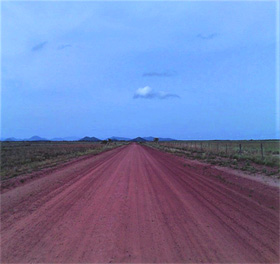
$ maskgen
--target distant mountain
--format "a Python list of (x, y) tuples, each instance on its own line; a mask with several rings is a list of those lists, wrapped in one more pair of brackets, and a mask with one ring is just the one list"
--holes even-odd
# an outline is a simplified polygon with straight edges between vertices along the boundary
[(148, 141), (146, 140), (145, 139), (141, 137), (136, 137), (138, 138), (135, 138), (129, 141), (134, 142), (144, 142)]
[[(87, 136), (80, 139), (81, 138), (75, 137), (58, 137), (50, 139), (51, 140), (37, 136), (32, 136), (31, 138), (25, 139), (21, 139), (13, 137), (3, 139), (3, 141), (83, 141), (100, 142), (101, 140), (95, 137), (89, 137)], [(121, 137), (113, 136), (109, 138), (113, 141), (123, 141), (140, 142), (153, 141), (155, 137), (151, 136), (147, 137), (139, 137), (132, 139), (124, 137)], [(159, 141), (175, 141), (175, 139), (169, 138), (159, 138)]]
[(63, 138), (52, 138), (51, 141), (67, 141)]
[(154, 137), (150, 136), (148, 137), (143, 137), (143, 139), (145, 139), (147, 141), (153, 141), (154, 139)]
[(176, 141), (176, 139), (168, 138), (159, 138), (159, 141)]
[(38, 136), (32, 136), (31, 138), (23, 140), (26, 141), (50, 141), (48, 139), (42, 138)]
[(13, 138), (15, 137), (9, 137), (11, 138), (7, 138), (3, 141), (21, 141), (21, 139)]
[(52, 141), (77, 141), (81, 138), (75, 137), (64, 137), (62, 138), (54, 138), (50, 140)]
[(70, 137), (64, 137), (64, 140), (69, 141), (77, 141), (81, 138), (73, 136), (68, 136)]
[[(159, 141), (175, 141), (175, 139), (169, 138), (159, 138)], [(148, 137), (142, 137), (146, 140), (149, 141), (153, 141), (155, 137), (150, 136)]]
[(129, 141), (132, 139), (123, 137), (116, 137), (114, 136), (109, 138), (114, 141)]
[(85, 141), (96, 142), (100, 142), (101, 140), (95, 137), (87, 137), (87, 136), (83, 138), (78, 141)]

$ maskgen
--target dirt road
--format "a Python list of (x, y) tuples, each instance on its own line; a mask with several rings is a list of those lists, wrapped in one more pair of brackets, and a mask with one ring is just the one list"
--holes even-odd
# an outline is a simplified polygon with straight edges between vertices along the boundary
[(74, 163), (52, 172), (45, 176), (4, 192), (1, 196), (2, 207), (1, 236), (2, 263), (12, 262), (27, 263), (101, 263), (118, 262), (133, 263), (156, 262), (160, 263), (181, 262), (199, 263), (204, 262), (234, 263), (279, 262), (279, 189), (254, 181), (219, 171), (209, 165), (195, 165), (178, 157), (136, 144), (126, 146)]

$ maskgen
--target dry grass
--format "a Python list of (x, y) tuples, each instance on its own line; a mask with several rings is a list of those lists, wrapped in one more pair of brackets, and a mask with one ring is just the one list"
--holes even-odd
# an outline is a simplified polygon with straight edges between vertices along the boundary
[[(251, 140), (247, 141), (182, 141), (151, 143), (145, 143), (148, 145), (180, 156), (184, 156), (188, 158), (202, 160), (210, 164), (229, 167), (253, 173), (262, 173), (268, 175), (275, 175), (276, 177), (280, 177), (279, 169), (280, 167), (279, 140)], [(241, 152), (240, 149), (240, 143), (241, 145)], [(262, 150), (260, 149), (262, 144)]]
[(87, 142), (1, 142), (1, 180), (32, 172), (38, 170), (48, 167), (52, 167), (77, 157), (89, 154), (95, 154), (123, 145), (124, 143), (115, 143), (106, 144)]

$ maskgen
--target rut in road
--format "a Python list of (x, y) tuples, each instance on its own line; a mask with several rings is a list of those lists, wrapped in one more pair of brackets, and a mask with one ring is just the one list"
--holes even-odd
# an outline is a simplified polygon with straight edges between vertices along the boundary
[(137, 144), (131, 144), (125, 147), (113, 150), (79, 162), (1, 194), (2, 207), (1, 236), (2, 262), (70, 263), (147, 262), (169, 263), (173, 262), (250, 263), (274, 263), (279, 261), (279, 188), (267, 186), (258, 182), (231, 175), (216, 178), (217, 170), (209, 166), (197, 167), (185, 166), (184, 159)]

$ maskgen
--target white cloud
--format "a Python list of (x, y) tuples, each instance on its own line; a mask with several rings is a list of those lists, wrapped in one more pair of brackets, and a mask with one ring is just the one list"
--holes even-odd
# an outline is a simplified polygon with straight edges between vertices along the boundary
[(152, 90), (149, 86), (145, 86), (147, 87), (137, 89), (136, 93), (135, 91), (135, 96), (140, 97), (147, 97), (152, 95), (153, 93), (152, 94)]
[(145, 86), (145, 87), (137, 89), (135, 93), (134, 94), (133, 98), (135, 99), (139, 98), (150, 99), (165, 99), (173, 97), (174, 98), (179, 98), (181, 97), (176, 94), (167, 93), (163, 91), (158, 92), (154, 92), (151, 87), (147, 86)]

